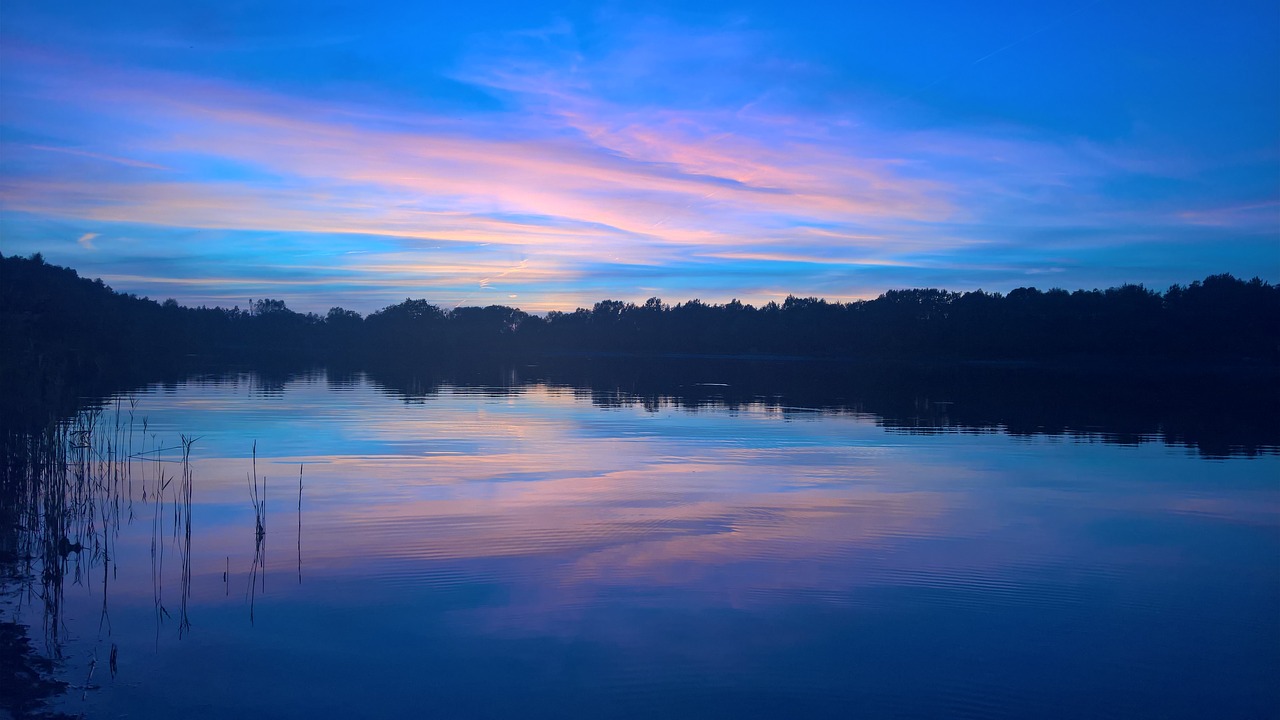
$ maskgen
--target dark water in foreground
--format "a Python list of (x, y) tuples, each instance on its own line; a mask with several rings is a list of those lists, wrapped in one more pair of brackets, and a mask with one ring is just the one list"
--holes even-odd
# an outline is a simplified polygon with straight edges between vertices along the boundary
[[(421, 394), (388, 391), (361, 375), (331, 382), (322, 374), (269, 385), (250, 375), (153, 388), (121, 398), (62, 438), (72, 465), (63, 502), (40, 505), (83, 550), (42, 546), (32, 523), (13, 530), (29, 553), (27, 582), (8, 581), (0, 615), (28, 623), (37, 648), (62, 658), (60, 675), (74, 686), (56, 707), (93, 718), (362, 717), (529, 718), (778, 717), (1274, 717), (1280, 709), (1280, 457), (1265, 443), (1250, 454), (1211, 454), (1155, 438), (1084, 432), (1028, 435), (887, 422), (876, 414), (793, 408), (784, 397), (718, 403), (718, 384), (700, 383), (697, 402), (598, 397), (587, 391), (537, 384), (515, 389), (443, 386)], [(196, 438), (182, 464), (182, 436)]]

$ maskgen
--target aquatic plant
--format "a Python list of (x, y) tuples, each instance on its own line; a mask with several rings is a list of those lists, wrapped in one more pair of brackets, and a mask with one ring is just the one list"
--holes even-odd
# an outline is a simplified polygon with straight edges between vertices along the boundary
[[(190, 453), (197, 438), (181, 436), (181, 446), (166, 446), (156, 441), (145, 418), (137, 420), (135, 398), (117, 398), (112, 406), (87, 408), (66, 421), (52, 422), (37, 431), (0, 430), (0, 591), (16, 598), (15, 612), (19, 614), (27, 607), (39, 608), (45, 641), (41, 654), (54, 663), (63, 660), (66, 630), (63, 614), (63, 598), (67, 583), (91, 585), (91, 578), (100, 582), (101, 606), (98, 626), (99, 640), (112, 634), (109, 588), (116, 574), (115, 546), (122, 524), (133, 522), (135, 500), (151, 506), (153, 592), (157, 621), (157, 640), (167, 612), (163, 596), (163, 562), (167, 544), (174, 544), (182, 559), (179, 638), (191, 629), (186, 607), (191, 591), (191, 537), (194, 476)], [(93, 688), (92, 679), (98, 656), (96, 648), (90, 653), (87, 678), (73, 687), (84, 692)], [(3, 649), (2, 662), (20, 662), (40, 670), (45, 665), (23, 661), (20, 656)], [(110, 662), (113, 678), (118, 669), (118, 647), (112, 642)], [(166, 471), (166, 462), (178, 462), (181, 472), (176, 476)], [(181, 450), (181, 460), (166, 460), (166, 454)], [(18, 717), (33, 710), (24, 707)], [(135, 484), (142, 497), (135, 497)]]
[(261, 584), (261, 590), (265, 591), (265, 549), (266, 527), (266, 500), (267, 478), (263, 476), (260, 490), (256, 466), (256, 439), (252, 447), (252, 475), (248, 478), (250, 490), (250, 497), (255, 517), (255, 550), (250, 572), (247, 595), (250, 605), (250, 623), (254, 622), (254, 614), (256, 594)]

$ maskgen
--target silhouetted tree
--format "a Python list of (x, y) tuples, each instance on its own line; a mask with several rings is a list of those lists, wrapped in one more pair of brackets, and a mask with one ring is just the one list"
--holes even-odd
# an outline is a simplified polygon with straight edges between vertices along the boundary
[(1213, 275), (1187, 286), (1173, 285), (1162, 294), (1136, 284), (1103, 290), (1017, 288), (1005, 295), (980, 290), (960, 293), (931, 288), (888, 291), (874, 300), (841, 303), (794, 295), (758, 308), (735, 299), (720, 306), (695, 299), (670, 306), (654, 296), (640, 305), (606, 299), (589, 308), (537, 317), (507, 306), (459, 307), (446, 311), (422, 299), (409, 299), (366, 316), (336, 306), (323, 316), (293, 312), (280, 299), (251, 300), (249, 309), (187, 308), (170, 299), (162, 303), (114, 292), (100, 281), (83, 280), (72, 270), (49, 265), (37, 254), (27, 258), (0, 256), (0, 329), (7, 341), (0, 369), (12, 379), (37, 371), (51, 377), (99, 373), (112, 365), (159, 366), (185, 359), (306, 362), (341, 358), (345, 362), (407, 363), (475, 354), (550, 353), (649, 353), (960, 359), (1070, 360), (1087, 357), (1161, 358), (1186, 362), (1280, 362), (1280, 289), (1257, 278), (1246, 282), (1227, 275)]

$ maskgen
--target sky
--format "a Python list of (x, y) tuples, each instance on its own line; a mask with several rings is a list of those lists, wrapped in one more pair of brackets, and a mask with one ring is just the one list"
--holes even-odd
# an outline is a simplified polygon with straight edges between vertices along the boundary
[(245, 306), (250, 298), (277, 297), (296, 310), (321, 312), (336, 305), (368, 313), (410, 297), (448, 306), (504, 304), (538, 312), (588, 306), (602, 299), (765, 303), (792, 295), (847, 301), (908, 287), (1000, 291), (1026, 286), (1077, 289), (1141, 283), (1159, 290), (1222, 272), (1280, 283), (1280, 3), (1090, 0), (852, 3), (711, 2), (543, 3), (110, 2), (6, 0), (0, 7), (0, 254), (42, 256), (123, 291), (193, 305)]

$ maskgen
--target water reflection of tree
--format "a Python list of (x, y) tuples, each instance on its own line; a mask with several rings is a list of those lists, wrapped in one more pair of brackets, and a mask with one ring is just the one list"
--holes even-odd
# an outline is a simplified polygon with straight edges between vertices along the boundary
[(1280, 453), (1280, 385), (1273, 370), (1263, 367), (1216, 370), (1136, 364), (1120, 370), (1083, 364), (1061, 366), (1006, 363), (899, 363), (797, 360), (583, 356), (544, 359), (537, 364), (397, 365), (376, 367), (368, 376), (385, 392), (407, 402), (426, 403), (445, 390), (515, 395), (536, 388), (560, 388), (603, 408), (634, 406), (653, 412), (665, 409), (696, 411), (702, 408), (755, 409), (784, 413), (817, 412), (866, 415), (893, 433), (1004, 433), (1021, 436), (1048, 435), (1124, 444), (1156, 441), (1190, 448), (1207, 457)]

